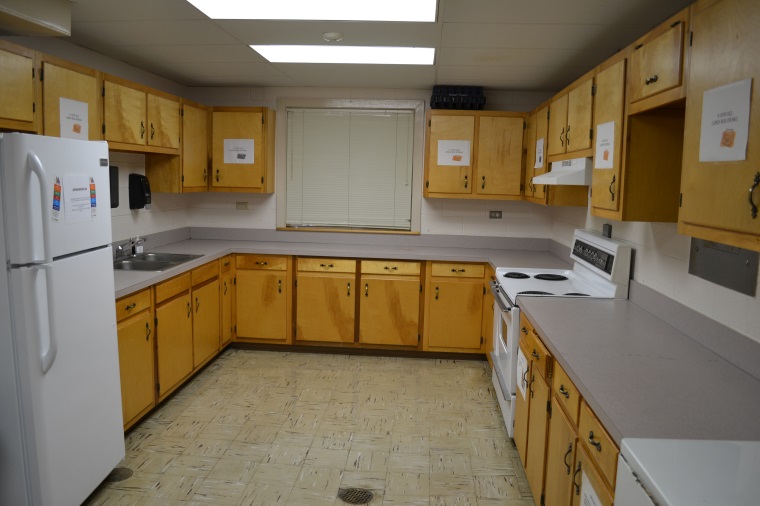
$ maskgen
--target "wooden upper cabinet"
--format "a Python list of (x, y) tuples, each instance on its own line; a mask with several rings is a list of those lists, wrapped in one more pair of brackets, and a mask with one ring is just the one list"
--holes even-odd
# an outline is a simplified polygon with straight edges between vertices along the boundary
[(274, 141), (275, 111), (265, 108), (215, 108), (212, 114), (212, 161), (211, 186), (212, 191), (270, 193), (274, 192)]
[[(546, 192), (545, 185), (533, 184), (532, 179), (547, 172), (548, 168), (545, 149), (547, 140), (548, 126), (549, 106), (545, 106), (528, 117), (525, 135), (526, 137), (526, 158), (525, 171), (524, 194), (526, 200), (541, 204), (546, 204)], [(537, 147), (539, 143), (543, 146), (541, 153), (538, 153), (539, 159), (537, 159)]]
[(684, 53), (687, 31), (688, 16), (689, 10), (685, 9), (656, 28), (634, 43), (631, 55), (630, 84), (630, 91), (629, 102), (635, 103), (647, 98), (672, 90), (667, 96), (662, 96), (661, 100), (652, 101), (648, 104), (636, 107), (632, 112), (658, 106), (684, 97), (683, 89), (679, 87), (683, 84)]
[(600, 72), (596, 77), (596, 91), (594, 107), (595, 139), (599, 142), (600, 124), (608, 133), (610, 128), (615, 131), (610, 137), (601, 140), (606, 144), (601, 149), (602, 159), (595, 159), (592, 177), (592, 208), (601, 208), (613, 211), (618, 211), (620, 203), (621, 172), (623, 151), (622, 146), (624, 123), (624, 103), (626, 59), (621, 60)]
[(0, 41), (0, 128), (11, 130), (36, 131), (36, 112), (35, 100), (36, 90), (34, 64), (34, 52), (24, 48)]
[(489, 116), (479, 116), (477, 163), (475, 175), (475, 192), (481, 195), (520, 196), (523, 147), (524, 118), (520, 115), (515, 117)]
[(180, 145), (180, 108), (179, 101), (175, 99), (169, 99), (149, 93), (147, 95), (147, 119), (148, 125), (147, 144), (150, 146), (157, 146), (178, 149)]
[(591, 149), (592, 132), (593, 77), (587, 77), (577, 83), (566, 93), (558, 96), (551, 101), (550, 108), (547, 147), (547, 155), (561, 159), (563, 155)]
[(208, 144), (209, 130), (209, 112), (204, 108), (184, 103), (182, 110), (182, 134), (183, 138), (182, 149), (182, 174), (181, 179), (183, 192), (198, 191), (207, 191), (209, 175), (209, 148)]
[[(429, 111), (428, 116), (427, 157), (425, 191), (425, 196), (436, 193), (459, 194), (470, 194), (472, 187), (472, 169), (474, 152), (473, 145), (475, 137), (475, 115), (445, 115), (433, 114)], [(466, 152), (462, 153), (462, 146), (466, 147)]]
[[(86, 140), (102, 140), (100, 81), (97, 71), (65, 62), (44, 57), (41, 63), (41, 72), (40, 76), (42, 91), (43, 117), (43, 134), (49, 136), (75, 138)], [(82, 130), (87, 127), (86, 135)], [(83, 111), (85, 116), (81, 117)]]
[[(755, 209), (760, 206), (760, 146), (756, 141), (760, 132), (760, 94), (757, 89), (760, 78), (760, 61), (757, 56), (757, 49), (760, 45), (760, 33), (757, 29), (760, 18), (760, 3), (753, 0), (724, 0), (717, 2), (698, 2), (693, 5), (691, 61), (688, 79), (689, 97), (686, 106), (686, 117), (681, 185), (682, 203), (678, 217), (678, 233), (748, 249), (760, 251), (760, 216), (755, 215)], [(704, 93), (715, 88), (741, 81), (753, 77), (749, 117), (749, 138), (744, 161), (700, 162), (700, 146)], [(707, 140), (720, 147), (722, 137)]]
[(146, 145), (146, 111), (147, 101), (146, 92), (107, 80), (104, 83), (104, 108), (105, 140), (120, 143), (139, 145)]

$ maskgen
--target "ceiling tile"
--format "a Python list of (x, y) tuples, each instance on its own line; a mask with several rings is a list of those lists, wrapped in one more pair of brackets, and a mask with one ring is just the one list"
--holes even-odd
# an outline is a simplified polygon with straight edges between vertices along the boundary
[(609, 52), (604, 50), (597, 50), (587, 51), (567, 49), (512, 49), (490, 48), (443, 48), (437, 58), (437, 62), (441, 65), (462, 66), (493, 65), (554, 67), (565, 66), (581, 67), (588, 69), (592, 68), (609, 56)]
[(71, 0), (72, 12), (72, 19), (82, 22), (91, 21), (168, 20), (197, 19), (209, 19), (186, 0)]
[(71, 41), (76, 44), (85, 45), (197, 45), (199, 41), (209, 44), (234, 44), (238, 42), (235, 38), (225, 32), (209, 20), (169, 20), (165, 21), (118, 21), (96, 22), (72, 22), (72, 32)]
[(189, 86), (216, 86), (220, 87), (235, 86), (298, 86), (303, 84), (283, 73), (273, 65), (267, 62), (259, 63), (241, 62), (237, 63), (221, 62), (165, 62), (160, 64), (162, 74), (176, 81), (185, 83)]
[(274, 66), (297, 81), (300, 86), (337, 87), (366, 87), (370, 83), (376, 83), (371, 87), (388, 88), (431, 88), (435, 83), (435, 70), (433, 66), (382, 65), (294, 64), (274, 64)]

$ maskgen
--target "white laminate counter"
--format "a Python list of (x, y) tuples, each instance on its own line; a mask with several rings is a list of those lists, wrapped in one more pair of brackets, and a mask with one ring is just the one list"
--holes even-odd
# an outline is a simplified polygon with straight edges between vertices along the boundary
[(489, 262), (494, 268), (503, 266), (531, 268), (541, 267), (548, 268), (569, 268), (569, 263), (547, 251), (433, 247), (408, 247), (346, 244), (329, 244), (310, 242), (290, 242), (196, 239), (189, 239), (149, 250), (153, 252), (165, 252), (204, 255), (202, 257), (161, 272), (114, 271), (116, 298), (120, 298), (231, 253), (270, 254), (356, 258)]

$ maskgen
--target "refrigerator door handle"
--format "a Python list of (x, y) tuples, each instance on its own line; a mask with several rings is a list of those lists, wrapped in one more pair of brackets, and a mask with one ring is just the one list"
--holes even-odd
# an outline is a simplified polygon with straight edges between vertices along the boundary
[[(35, 268), (40, 268), (44, 270), (47, 292), (48, 326), (48, 345), (47, 350), (43, 352), (42, 328), (40, 328), (40, 350), (41, 366), (43, 374), (47, 373), (55, 361), (57, 354), (57, 341), (55, 335), (53, 323), (55, 319), (53, 313), (55, 305), (52, 300), (53, 294), (53, 287), (52, 264), (53, 260), (49, 221), (47, 217), (47, 209), (46, 205), (47, 199), (46, 191), (47, 174), (38, 156), (33, 152), (29, 152), (27, 156), (27, 165), (39, 180), (42, 223), (44, 260), (42, 264), (38, 264)], [(37, 322), (41, 321), (40, 309), (36, 304)]]
[(47, 218), (47, 199), (46, 190), (47, 174), (39, 158), (35, 153), (30, 151), (27, 157), (27, 165), (37, 177), (39, 181), (40, 191), (40, 200), (42, 221), (43, 239), (44, 263), (49, 265), (53, 261), (50, 226), (49, 220)]

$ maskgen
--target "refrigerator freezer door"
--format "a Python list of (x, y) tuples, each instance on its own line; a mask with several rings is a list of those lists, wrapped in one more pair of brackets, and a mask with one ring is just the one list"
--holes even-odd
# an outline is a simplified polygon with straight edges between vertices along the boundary
[[(80, 505), (125, 455), (122, 422), (118, 353), (113, 297), (114, 291), (110, 248), (104, 248), (54, 261), (51, 267), (25, 267), (11, 269), (11, 299), (23, 402), (22, 419), (25, 430), (32, 490), (42, 495), (35, 498), (35, 504), (52, 505)], [(40, 359), (52, 339), (58, 344), (57, 356), (47, 372), (43, 373)], [(46, 268), (53, 281), (53, 311), (48, 311)], [(49, 328), (53, 329), (54, 336), (48, 336)], [(47, 320), (52, 315), (52, 326)]]
[[(111, 224), (108, 154), (107, 143), (57, 138), (25, 134), (2, 134), (0, 141), (0, 163), (7, 242), (10, 262), (16, 266), (44, 261), (43, 219), (49, 224), (52, 256), (57, 257), (90, 249), (111, 243)], [(42, 171), (34, 171), (32, 153), (41, 163)], [(45, 180), (40, 188), (40, 176), (43, 172)]]

